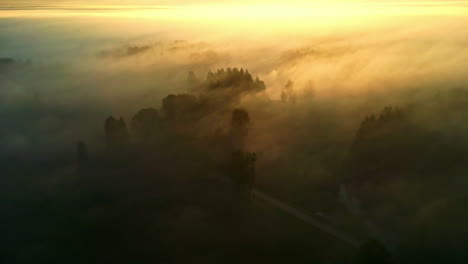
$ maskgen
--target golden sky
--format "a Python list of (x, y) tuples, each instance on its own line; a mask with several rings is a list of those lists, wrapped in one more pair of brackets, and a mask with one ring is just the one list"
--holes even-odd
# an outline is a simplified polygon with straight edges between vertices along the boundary
[(209, 0), (198, 1), (193, 0), (80, 0), (0, 0), (0, 17), (17, 17), (28, 16), (33, 17), (56, 16), (104, 16), (178, 18), (188, 19), (193, 18), (228, 18), (237, 17), (258, 19), (262, 18), (298, 18), (313, 17), (317, 18), (328, 17), (347, 18), (345, 17), (406, 16), (422, 15), (427, 16), (466, 16), (468, 12), (468, 0), (460, 1), (437, 1), (414, 0), (410, 1), (392, 0), (381, 0), (377, 1), (367, 0), (333, 0), (329, 1), (321, 0), (241, 0), (237, 1)]
[(448, 1), (413, 0), (343, 0), (266, 0), (240, 0), (236, 1), (218, 0), (140, 0), (1, 0), (0, 5), (8, 5), (12, 6), (27, 5), (138, 5), (214, 5), (231, 5), (235, 4), (240, 5), (249, 5), (256, 4), (267, 5), (271, 4), (276, 5), (287, 5), (296, 4), (300, 5), (319, 4), (341, 3), (348, 4), (364, 3), (381, 4), (381, 3), (388, 4), (402, 3), (409, 4), (434, 3), (452, 3), (459, 2), (457, 3), (468, 2), (468, 0)]

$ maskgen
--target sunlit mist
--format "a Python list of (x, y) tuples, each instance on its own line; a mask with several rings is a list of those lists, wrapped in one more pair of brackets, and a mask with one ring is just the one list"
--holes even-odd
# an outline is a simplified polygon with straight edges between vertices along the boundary
[(328, 263), (333, 264), (468, 263), (467, 197), (468, 177), (468, 1), (356, 1), (256, 0), (252, 1), (138, 0), (0, 0), (0, 211), (2, 242), (1, 263)]

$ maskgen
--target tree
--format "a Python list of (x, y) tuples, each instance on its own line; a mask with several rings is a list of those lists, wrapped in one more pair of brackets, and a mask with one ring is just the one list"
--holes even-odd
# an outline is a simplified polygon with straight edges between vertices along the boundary
[(265, 90), (266, 87), (263, 81), (259, 80), (257, 76), (254, 80), (251, 74), (243, 69), (232, 68), (228, 68), (225, 70), (222, 68), (213, 73), (210, 70), (208, 73), (204, 85), (208, 90), (226, 90), (237, 91), (238, 93), (247, 92), (257, 92)]
[(162, 120), (157, 110), (153, 108), (146, 108), (142, 109), (132, 118), (131, 123), (132, 130), (140, 141), (144, 142), (149, 142), (153, 140), (155, 136), (161, 128)]
[(128, 145), (129, 141), (128, 131), (125, 122), (122, 117), (118, 120), (111, 116), (105, 120), (105, 132), (108, 149), (119, 149)]
[(247, 111), (241, 108), (238, 108), (232, 111), (231, 125), (230, 136), (233, 149), (242, 149), (249, 131), (250, 123), (250, 119), (249, 115)]
[(366, 116), (362, 121), (351, 145), (349, 158), (347, 162), (347, 174), (357, 183), (367, 182), (388, 177), (393, 177), (407, 173), (418, 166), (419, 158), (420, 146), (415, 147), (418, 141), (414, 138), (419, 132), (407, 120), (404, 113), (398, 108), (392, 107), (385, 107), (379, 113)]
[(195, 96), (188, 94), (183, 94), (173, 95), (171, 94), (164, 98), (162, 102), (162, 111), (164, 115), (168, 120), (173, 121), (187, 121), (192, 119), (196, 113), (200, 106), (199, 100)]

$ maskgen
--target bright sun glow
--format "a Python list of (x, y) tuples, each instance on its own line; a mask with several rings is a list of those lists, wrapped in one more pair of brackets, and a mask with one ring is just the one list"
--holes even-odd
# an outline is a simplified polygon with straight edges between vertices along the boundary
[(131, 17), (172, 19), (225, 19), (240, 18), (252, 20), (269, 19), (301, 19), (305, 18), (312, 19), (324, 17), (345, 18), (354, 16), (369, 17), (386, 15), (393, 16), (418, 15), (467, 15), (468, 7), (467, 2), (411, 2), (403, 3), (358, 3), (336, 4), (282, 5), (218, 5), (178, 6), (98, 6), (94, 5), (66, 6), (50, 6), (27, 8), (4, 7), (0, 9), (0, 17), (15, 17), (74, 16)]

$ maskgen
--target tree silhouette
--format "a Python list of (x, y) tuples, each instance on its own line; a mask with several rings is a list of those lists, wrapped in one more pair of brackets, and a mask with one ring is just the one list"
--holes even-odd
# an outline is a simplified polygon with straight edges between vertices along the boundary
[(417, 131), (412, 128), (406, 120), (404, 113), (399, 108), (385, 107), (380, 113), (367, 116), (362, 121), (351, 146), (347, 169), (349, 174), (356, 183), (373, 181), (384, 177), (391, 174), (395, 176), (409, 171), (417, 165), (417, 156), (418, 148), (413, 147), (415, 142), (413, 137), (416, 136)]
[(259, 80), (257, 76), (254, 80), (251, 74), (243, 69), (239, 70), (238, 68), (229, 68), (225, 69), (221, 68), (214, 73), (209, 71), (206, 78), (204, 86), (209, 90), (230, 89), (235, 89), (241, 92), (256, 92), (264, 90), (266, 87), (263, 81)]
[(137, 138), (143, 142), (149, 142), (153, 140), (155, 136), (161, 128), (162, 120), (157, 110), (153, 108), (146, 108), (142, 109), (132, 118), (131, 123), (132, 130), (135, 134)]
[(230, 136), (233, 149), (243, 149), (246, 138), (248, 134), (250, 123), (250, 119), (249, 115), (247, 111), (241, 108), (236, 108), (238, 109), (233, 110), (232, 114), (231, 123)]
[(110, 150), (120, 149), (128, 145), (129, 139), (127, 127), (123, 118), (118, 119), (118, 120), (111, 116), (105, 120), (105, 131), (107, 146)]
[(198, 99), (194, 96), (189, 94), (185, 94), (173, 95), (171, 94), (164, 98), (162, 102), (162, 111), (167, 119), (171, 121), (187, 121), (191, 120), (196, 117), (196, 115), (198, 112), (200, 104)]
[(354, 144), (358, 144), (363, 141), (373, 138), (380, 137), (384, 137), (390, 133), (395, 130), (396, 126), (402, 122), (404, 117), (402, 109), (395, 108), (388, 106), (381, 111), (377, 117), (373, 114), (365, 117), (361, 124), (355, 139)]

